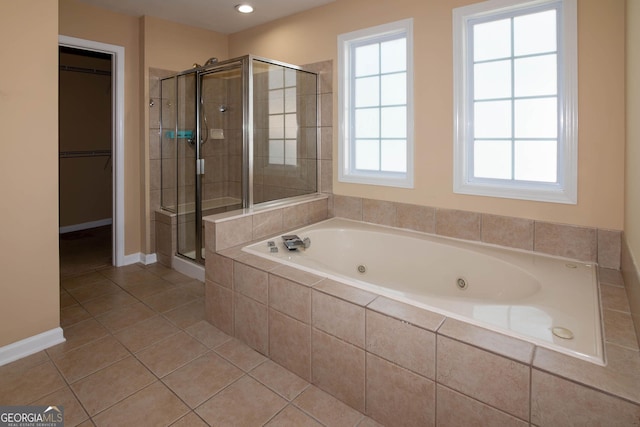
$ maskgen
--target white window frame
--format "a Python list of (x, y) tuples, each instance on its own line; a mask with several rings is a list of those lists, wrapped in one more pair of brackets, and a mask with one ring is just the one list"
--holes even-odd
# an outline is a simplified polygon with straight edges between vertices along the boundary
[[(569, 204), (577, 204), (578, 113), (577, 50), (577, 0), (491, 0), (459, 8), (453, 10), (454, 73), (454, 193)], [(514, 180), (484, 179), (473, 179), (471, 163), (473, 146), (473, 124), (471, 119), (473, 104), (472, 87), (468, 56), (472, 54), (472, 46), (469, 46), (469, 22), (478, 19), (553, 4), (558, 4), (558, 98), (559, 102), (558, 133), (558, 174), (556, 183), (540, 183)]]
[[(413, 18), (402, 20), (344, 34), (338, 36), (338, 85), (339, 123), (338, 180), (342, 182), (408, 188), (413, 188), (414, 162), (413, 97)], [(355, 108), (350, 105), (350, 94), (354, 86), (354, 79), (350, 72), (352, 68), (351, 47), (364, 41), (376, 42), (382, 41), (389, 36), (403, 34), (406, 38), (406, 106), (407, 110), (406, 149), (406, 172), (364, 171), (354, 169), (355, 160), (351, 158), (353, 140), (351, 139), (353, 122), (350, 124), (351, 110)]]

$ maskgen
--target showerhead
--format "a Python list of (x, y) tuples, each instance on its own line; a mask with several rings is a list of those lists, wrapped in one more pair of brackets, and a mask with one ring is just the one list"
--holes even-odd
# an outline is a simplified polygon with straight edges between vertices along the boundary
[(210, 57), (205, 63), (205, 66), (209, 66), (214, 64), (218, 62), (218, 58), (214, 57)]

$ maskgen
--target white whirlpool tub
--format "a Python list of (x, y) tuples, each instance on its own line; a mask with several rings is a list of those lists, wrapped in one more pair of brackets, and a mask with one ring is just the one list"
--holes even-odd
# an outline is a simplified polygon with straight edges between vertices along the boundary
[[(286, 264), (372, 292), (521, 339), (600, 365), (605, 365), (596, 266), (568, 259), (437, 236), (339, 218), (328, 220), (286, 233), (310, 238), (310, 248), (288, 251), (280, 238), (267, 240), (242, 248), (247, 252)], [(279, 251), (272, 252), (268, 241), (274, 242)]]

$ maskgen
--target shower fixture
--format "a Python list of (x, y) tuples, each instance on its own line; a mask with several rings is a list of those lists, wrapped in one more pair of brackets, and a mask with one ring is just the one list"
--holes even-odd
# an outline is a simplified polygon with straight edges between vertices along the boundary
[(218, 62), (218, 58), (214, 57), (211, 57), (206, 61), (204, 65), (205, 67), (208, 66), (212, 65)]
[(228, 107), (224, 105), (220, 105), (219, 108), (219, 112), (222, 113), (226, 112), (228, 109)]

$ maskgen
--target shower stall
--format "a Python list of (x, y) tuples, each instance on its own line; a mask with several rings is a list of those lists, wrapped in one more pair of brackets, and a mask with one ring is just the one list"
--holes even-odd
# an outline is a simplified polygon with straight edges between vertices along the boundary
[(177, 215), (176, 240), (176, 255), (187, 258), (200, 264), (204, 263), (204, 243), (203, 216), (235, 210), (275, 204), (284, 199), (316, 193), (318, 180), (318, 115), (317, 74), (292, 65), (251, 55), (219, 62), (212, 58), (203, 67), (194, 63), (194, 68), (161, 80), (161, 207)]

